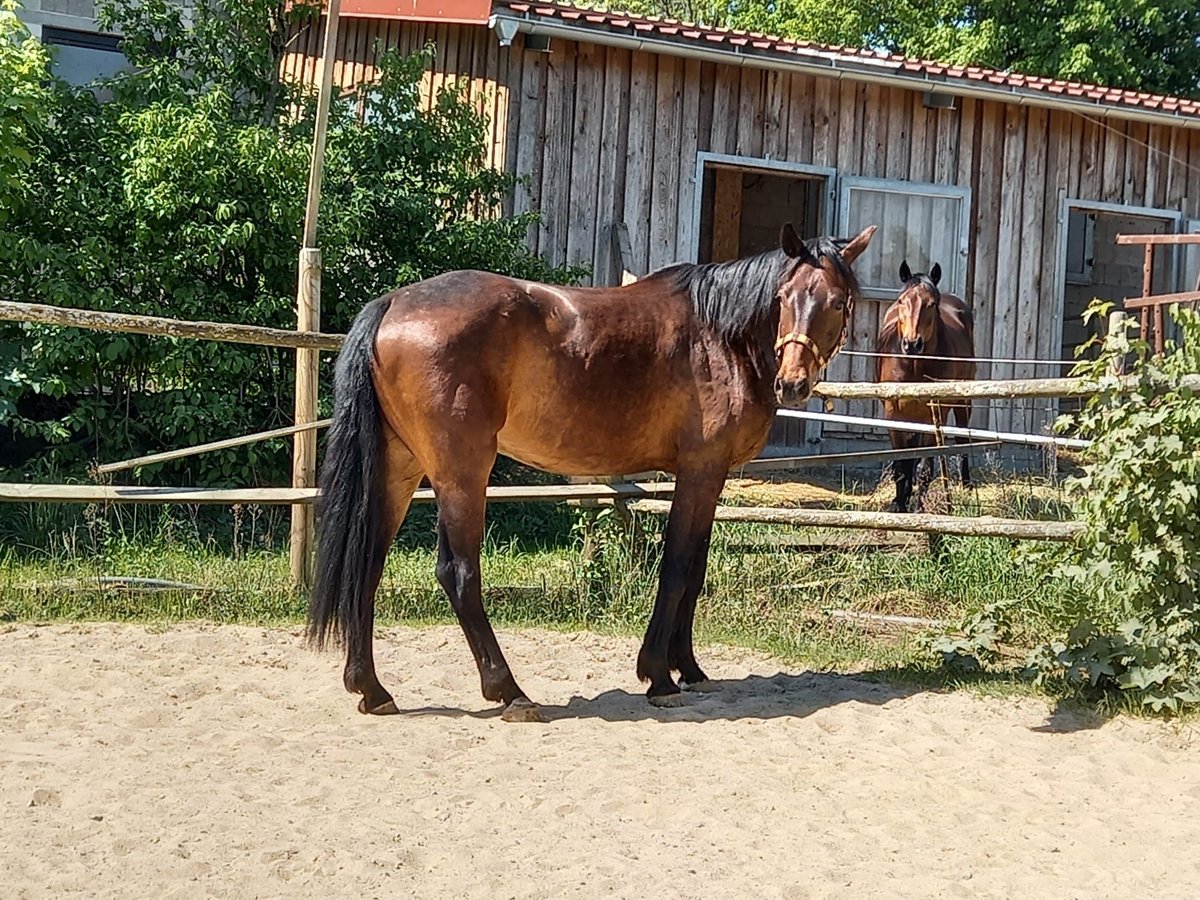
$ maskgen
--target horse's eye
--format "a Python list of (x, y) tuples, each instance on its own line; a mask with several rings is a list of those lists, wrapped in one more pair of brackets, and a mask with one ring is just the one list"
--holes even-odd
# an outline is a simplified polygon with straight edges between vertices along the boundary
[(843, 311), (846, 306), (846, 298), (840, 298), (835, 300), (833, 305), (836, 311)]

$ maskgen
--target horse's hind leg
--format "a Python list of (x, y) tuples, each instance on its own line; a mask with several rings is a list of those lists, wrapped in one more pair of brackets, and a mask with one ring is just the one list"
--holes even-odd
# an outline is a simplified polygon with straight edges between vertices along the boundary
[(541, 721), (540, 713), (517, 684), (503, 655), (483, 605), (480, 566), (481, 545), (484, 537), (487, 481), (495, 455), (494, 448), (487, 459), (471, 459), (477, 455), (465, 449), (459, 451), (456, 462), (443, 471), (430, 475), (438, 504), (438, 543), (436, 577), (450, 600), (479, 670), (484, 699), (505, 703), (503, 716), (506, 721)]
[(364, 636), (361, 640), (347, 644), (347, 660), (344, 672), (344, 685), (349, 692), (362, 694), (358, 711), (373, 714), (391, 714), (397, 711), (392, 697), (378, 680), (373, 659), (373, 633), (375, 598), (385, 565), (387, 553), (406, 514), (422, 474), (412, 454), (389, 429), (385, 429), (385, 446), (383, 454), (383, 468), (385, 491), (384, 522), (377, 537), (383, 546), (377, 571), (371, 572), (367, 600), (360, 609), (361, 627), (357, 633)]

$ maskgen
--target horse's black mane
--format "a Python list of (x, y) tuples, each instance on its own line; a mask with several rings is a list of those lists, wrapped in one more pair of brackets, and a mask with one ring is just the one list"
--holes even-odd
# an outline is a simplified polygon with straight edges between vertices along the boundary
[[(684, 263), (661, 269), (648, 277), (669, 279), (675, 288), (688, 291), (695, 312), (700, 320), (711, 327), (726, 341), (743, 338), (768, 317), (782, 281), (799, 262), (779, 249), (729, 262), (700, 264)], [(849, 283), (853, 292), (857, 294), (858, 286), (852, 271), (840, 253), (846, 242), (828, 237), (817, 237), (804, 242), (809, 253), (818, 259), (829, 259), (838, 273)]]

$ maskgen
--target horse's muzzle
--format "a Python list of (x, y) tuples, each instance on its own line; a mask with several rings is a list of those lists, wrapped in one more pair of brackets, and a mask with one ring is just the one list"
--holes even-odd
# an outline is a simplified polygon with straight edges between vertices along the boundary
[(924, 342), (923, 338), (918, 338), (914, 340), (901, 340), (901, 348), (904, 354), (909, 355), (918, 355), (922, 353), (924, 349)]
[(809, 378), (805, 377), (800, 379), (786, 381), (781, 378), (775, 378), (775, 391), (777, 402), (784, 407), (796, 407), (806, 404), (812, 393), (812, 384)]

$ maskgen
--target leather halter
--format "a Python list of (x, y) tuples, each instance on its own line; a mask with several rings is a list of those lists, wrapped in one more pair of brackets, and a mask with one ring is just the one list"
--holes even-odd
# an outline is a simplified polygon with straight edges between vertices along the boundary
[(787, 344), (795, 343), (808, 348), (813, 354), (819, 369), (824, 370), (830, 361), (843, 347), (847, 338), (847, 324), (849, 317), (850, 304), (847, 303), (847, 312), (843, 320), (843, 325), (837, 341), (829, 355), (824, 356), (815, 342), (805, 333), (793, 331), (779, 337), (774, 345), (777, 356)]

